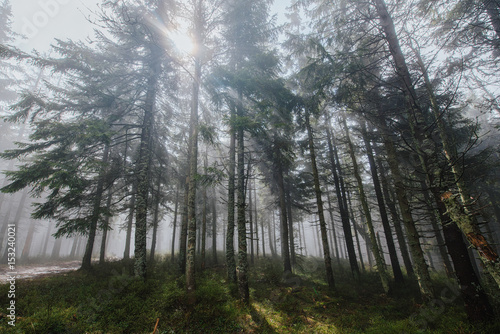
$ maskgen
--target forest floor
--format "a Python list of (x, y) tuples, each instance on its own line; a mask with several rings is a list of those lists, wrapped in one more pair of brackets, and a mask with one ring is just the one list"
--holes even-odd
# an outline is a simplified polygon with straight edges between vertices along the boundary
[(384, 294), (376, 273), (372, 272), (364, 273), (358, 281), (354, 280), (345, 267), (343, 273), (336, 272), (336, 290), (330, 291), (324, 281), (321, 259), (302, 259), (296, 270), (298, 275), (282, 276), (280, 262), (267, 259), (258, 261), (252, 268), (250, 276), (250, 305), (244, 305), (238, 300), (236, 286), (226, 282), (224, 268), (220, 266), (209, 268), (197, 276), (196, 304), (189, 306), (184, 287), (184, 277), (179, 275), (169, 261), (160, 261), (155, 264), (146, 281), (138, 280), (129, 275), (132, 269), (131, 263), (115, 262), (95, 266), (92, 272), (73, 271), (36, 278), (20, 279), (16, 281), (16, 327), (9, 326), (7, 312), (9, 284), (0, 285), (0, 333), (153, 333), (156, 324), (158, 333), (384, 333), (485, 333), (500, 333), (500, 320), (494, 323), (475, 325), (468, 323), (461, 300), (458, 296), (455, 284), (443, 277), (434, 276), (435, 288), (441, 298), (424, 305), (417, 300), (415, 283), (409, 282), (406, 286), (394, 288), (390, 295)]
[[(71, 260), (67, 261), (54, 261), (42, 264), (38, 263), (31, 263), (19, 265), (16, 266), (16, 279), (38, 279), (45, 276), (50, 276), (76, 270), (81, 266), (81, 260)], [(9, 267), (5, 266), (0, 269), (0, 282), (6, 282), (9, 276), (8, 273), (8, 268)]]

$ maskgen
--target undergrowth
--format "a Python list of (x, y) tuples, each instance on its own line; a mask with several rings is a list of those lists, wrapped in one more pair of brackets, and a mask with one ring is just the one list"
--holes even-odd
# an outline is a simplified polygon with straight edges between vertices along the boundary
[[(408, 280), (404, 286), (394, 287), (389, 295), (384, 294), (376, 272), (364, 272), (358, 280), (354, 280), (347, 268), (336, 268), (336, 290), (330, 291), (325, 283), (322, 259), (300, 258), (294, 274), (283, 275), (279, 260), (265, 259), (258, 260), (251, 268), (249, 280), (251, 292), (251, 303), (245, 306), (239, 301), (234, 283), (227, 282), (223, 266), (210, 268), (197, 275), (197, 289), (194, 304), (189, 303), (184, 287), (184, 279), (168, 261), (156, 262), (145, 282), (131, 276), (131, 262), (114, 262), (95, 267), (91, 272), (74, 272), (36, 279), (16, 281), (16, 327), (8, 325), (8, 318), (1, 312), (0, 333), (152, 333), (158, 320), (158, 333), (384, 333), (485, 333), (500, 333), (500, 323), (476, 325), (468, 324), (461, 300), (455, 295), (454, 284), (442, 276), (434, 276), (435, 288), (446, 298), (423, 305), (418, 299), (415, 283)], [(8, 285), (0, 285), (0, 305), (8, 305)]]

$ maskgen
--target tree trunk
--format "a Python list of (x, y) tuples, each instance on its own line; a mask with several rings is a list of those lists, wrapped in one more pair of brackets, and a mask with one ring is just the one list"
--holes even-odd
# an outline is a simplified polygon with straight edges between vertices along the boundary
[(44, 241), (43, 247), (41, 252), (41, 256), (44, 257), (46, 256), (47, 252), (48, 243), (51, 236), (51, 232), (52, 226), (49, 221), (49, 223), (47, 227), (47, 231), (45, 236)]
[[(207, 215), (207, 197), (206, 188), (204, 185), (202, 193), (203, 202), (202, 215), (201, 240), (201, 271), (205, 270), (206, 264), (206, 247)], [(205, 170), (206, 168), (206, 161), (205, 159)]]
[(264, 217), (261, 217), (260, 224), (261, 222), (261, 235), (262, 253), (264, 258), (266, 257), (265, 244), (265, 238), (264, 221)]
[(60, 256), (61, 245), (62, 243), (62, 238), (56, 238), (55, 241), (54, 245), (52, 250), (50, 259), (53, 260), (58, 260)]
[(352, 275), (357, 278), (359, 277), (359, 267), (357, 261), (349, 217), (348, 208), (346, 204), (346, 195), (341, 174), (341, 168), (336, 147), (333, 141), (333, 138), (329, 122), (328, 122), (326, 131), (328, 144), (328, 151), (330, 163), (330, 168), (333, 176), (337, 198), (341, 219), (348, 255)]
[(179, 250), (179, 266), (181, 274), (185, 274), (186, 268), (186, 252), (187, 248), (188, 220), (187, 216), (188, 198), (188, 188), (189, 190), (187, 175), (184, 184), (184, 190), (183, 205), (181, 221), (181, 227), (179, 245), (180, 249)]
[(334, 289), (335, 286), (332, 267), (327, 234), (325, 218), (324, 217), (323, 204), (321, 196), (321, 190), (319, 180), (319, 174), (317, 168), (316, 157), (314, 145), (314, 140), (312, 130), (309, 119), (309, 111), (305, 109), (305, 121), (307, 130), (311, 164), (314, 181), (314, 186), (316, 197), (316, 201), (318, 212), (322, 243), (323, 245), (323, 251), (326, 273), (326, 280), (330, 289)]
[(333, 236), (334, 248), (335, 252), (335, 256), (337, 260), (337, 264), (339, 269), (340, 272), (341, 270), (341, 264), (340, 259), (339, 248), (337, 240), (336, 230), (334, 221), (333, 212), (333, 208), (332, 206), (330, 193), (327, 186), (326, 190), (328, 205), (328, 210), (332, 226)]
[[(186, 266), (186, 288), (192, 302), (194, 303), (194, 292), (196, 288), (195, 275), (195, 259), (197, 223), (196, 218), (196, 190), (197, 184), (196, 179), (197, 175), (198, 153), (198, 126), (199, 92), (201, 76), (201, 71), (202, 67), (199, 55), (195, 56), (195, 70), (192, 91), (192, 98), (190, 124), (190, 132), (189, 145), (190, 145), (188, 186), (187, 217), (188, 226)], [(198, 42), (201, 41), (200, 29), (198, 19), (202, 19), (198, 16), (195, 23), (196, 27), (195, 30), (197, 34), (195, 38)]]
[(382, 159), (377, 159), (380, 175), (380, 180), (382, 188), (383, 195), (391, 216), (394, 226), (396, 234), (398, 241), (400, 251), (402, 256), (406, 271), (408, 276), (414, 276), (414, 272), (410, 257), (407, 246), (405, 237), (401, 226), (401, 222), (394, 202), (390, 194), (388, 181), (387, 181), (385, 169), (382, 162)]
[[(304, 223), (303, 220), (301, 225), (302, 230), (302, 234), (305, 238), (305, 232)], [(306, 257), (308, 256), (307, 245), (307, 243), (305, 243), (304, 248), (304, 252)]]
[[(353, 215), (353, 211), (352, 206), (350, 193), (348, 192), (346, 194), (347, 196), (348, 206), (350, 214), (350, 218), (353, 224), (356, 242), (361, 265), (363, 272), (366, 270), (364, 264), (362, 253), (359, 236), (359, 228), (358, 228), (356, 220)], [(366, 242), (365, 240), (365, 243), (370, 244)]]
[(21, 260), (25, 262), (29, 259), (29, 255), (31, 248), (32, 243), (36, 225), (36, 221), (32, 219), (31, 218), (29, 228), (26, 239), (25, 240), (23, 248), (21, 255)]
[[(277, 243), (276, 229), (275, 214), (274, 210), (273, 209), (272, 224), (273, 229), (272, 238), (274, 246), (274, 251), (273, 256), (277, 257), (278, 256)], [(271, 235), (270, 236), (271, 238)]]
[(157, 244), (157, 235), (159, 220), (160, 203), (161, 197), (161, 182), (162, 176), (163, 166), (160, 162), (159, 171), (156, 187), (154, 195), (154, 204), (153, 223), (152, 221), (153, 227), (153, 231), (151, 244), (150, 255), (150, 263), (154, 263)]
[[(458, 283), (465, 305), (467, 315), (470, 321), (487, 321), (493, 319), (494, 315), (493, 310), (475, 272), (471, 262), (467, 248), (463, 240), (462, 234), (456, 224), (444, 223), (443, 230), (449, 252), (452, 259)], [(451, 211), (455, 210), (450, 207)], [(453, 216), (452, 212), (449, 216)]]
[[(109, 224), (110, 216), (106, 214), (103, 230), (102, 241), (101, 239), (100, 256), (99, 263), (102, 264), (105, 262), (106, 249), (107, 243), (108, 232), (109, 228)], [(107, 211), (109, 212), (111, 208), (112, 194), (112, 190), (110, 186), (107, 197), (106, 204)]]
[[(24, 188), (22, 192), (21, 198), (17, 206), (16, 214), (12, 223), (10, 224), (14, 224), (16, 229), (18, 229), (21, 216), (25, 208), (26, 201), (28, 193), (28, 189)], [(6, 264), (8, 261), (8, 250), (9, 246), (7, 242), (5, 244), (4, 251), (1, 262)], [(10, 216), (10, 209), (9, 209), (5, 222), (4, 226), (7, 227), (8, 223), (8, 220)], [(3, 239), (3, 234), (2, 237)]]
[[(275, 247), (273, 247), (273, 238), (275, 241), (275, 237), (274, 239), (273, 236), (271, 228), (271, 223), (268, 219), (267, 228), (268, 226), (268, 236), (269, 244), (271, 255), (274, 258), (276, 255), (275, 251)], [(273, 213), (272, 222), (274, 226), (274, 211)]]
[(130, 251), (133, 223), (134, 216), (135, 210), (135, 197), (136, 191), (135, 182), (132, 188), (132, 193), (129, 204), (129, 213), (127, 219), (127, 226), (125, 244), (124, 254), (123, 259), (125, 260), (129, 260), (130, 258)]
[[(237, 167), (237, 214), (238, 236), (238, 264), (237, 273), (239, 294), (244, 304), (249, 304), (248, 268), (247, 251), (246, 211), (245, 194), (245, 156), (244, 133), (244, 127), (240, 124), (237, 128), (237, 139), (238, 143), (237, 148), (237, 158), (238, 162)], [(243, 116), (242, 96), (243, 98), (242, 90), (238, 88), (238, 97), (237, 116), (241, 119)]]
[[(500, 289), (500, 259), (488, 242), (483, 236), (478, 226), (475, 215), (470, 213), (468, 207), (470, 203), (470, 196), (469, 191), (463, 179), (463, 169), (458, 154), (457, 149), (452, 140), (448, 137), (445, 125), (441, 117), (441, 112), (433, 90), (424, 64), (419, 53), (414, 50), (417, 56), (418, 61), (424, 75), (424, 81), (430, 97), (432, 109), (438, 128), (444, 151), (448, 164), (451, 168), (459, 194), (461, 205), (450, 192), (445, 192), (441, 198), (445, 203), (450, 217), (457, 225), (469, 242), (471, 247), (476, 249), (485, 268), (494, 279)], [(498, 20), (498, 5), (496, 5), (496, 11)], [(439, 202), (436, 192), (435, 196), (439, 206)], [(426, 175), (430, 179), (430, 170)], [(432, 179), (427, 181), (432, 186)]]
[(290, 195), (290, 191), (287, 191), (286, 195), (288, 226), (289, 243), (290, 255), (290, 259), (292, 267), (296, 265), (296, 264), (295, 241), (293, 223), (292, 210), (292, 200)]
[(174, 209), (173, 230), (172, 235), (171, 256), (171, 261), (173, 264), (175, 257), (175, 241), (177, 224), (178, 210), (179, 198), (179, 194), (181, 186), (182, 185), (178, 184), (177, 185), (175, 200)]
[(419, 285), (420, 292), (424, 300), (428, 301), (432, 299), (434, 295), (431, 279), (420, 242), (418, 232), (415, 223), (411, 214), (411, 208), (408, 199), (405, 186), (403, 182), (403, 178), (399, 169), (399, 164), (395, 147), (393, 141), (388, 137), (386, 127), (382, 124), (380, 128), (382, 135), (387, 156), (387, 159), (394, 183), (396, 194), (407, 236), (409, 246), (413, 261), (414, 269)]
[[(100, 208), (102, 200), (104, 189), (104, 179), (105, 171), (101, 170), (99, 174), (96, 189), (93, 206), (93, 210), (90, 223), (87, 243), (84, 256), (83, 257), (81, 268), (83, 270), (89, 270), (91, 267), (91, 260), (94, 247), (94, 243), (97, 229), (98, 222), (100, 217)], [(103, 154), (102, 163), (104, 166), (108, 163), (110, 150), (109, 145), (106, 145)], [(52, 256), (54, 256), (54, 251)]]
[(254, 212), (255, 228), (255, 232), (256, 248), (256, 252), (257, 260), (259, 257), (259, 235), (258, 218), (257, 201), (255, 179), (254, 182), (254, 202), (253, 200), (254, 208)]
[(235, 150), (236, 134), (234, 126), (236, 117), (232, 109), (231, 114), (230, 145), (229, 150), (228, 182), (227, 219), (226, 251), (226, 260), (228, 280), (235, 283), (237, 279), (236, 274), (236, 268), (234, 244), (235, 218)]
[(279, 197), (280, 219), (281, 243), (281, 254), (283, 262), (283, 268), (285, 274), (292, 271), (291, 265), (289, 247), (289, 241), (287, 215), (287, 210), (285, 194), (285, 189), (283, 177), (283, 172), (279, 164), (275, 166), (275, 172), (274, 174), (278, 189)]
[(217, 250), (217, 225), (216, 200), (216, 196), (215, 194), (212, 198), (212, 203), (211, 201), (212, 207), (212, 256), (214, 265), (218, 265)]
[(161, 70), (160, 59), (161, 50), (152, 48), (150, 56), (150, 74), (147, 83), (147, 89), (143, 108), (144, 112), (143, 117), (143, 122), (141, 128), (141, 135), (137, 163), (136, 167), (137, 187), (135, 211), (135, 221), (136, 227), (135, 231), (134, 254), (135, 259), (134, 264), (134, 276), (146, 279), (147, 259), (147, 228), (148, 198), (150, 190), (150, 174), (152, 154), (152, 135), (154, 122), (155, 104), (158, 76)]
[(431, 212), (430, 221), (433, 230), (435, 235), (438, 246), (439, 253), (440, 253), (447, 276), (451, 278), (453, 277), (453, 267), (449, 259), (446, 247), (445, 241), (441, 232), (439, 225), (438, 220), (441, 222), (441, 226), (445, 225), (443, 220), (442, 222), (438, 211), (430, 197), (425, 181), (422, 180), (420, 183), (425, 201), (427, 205)]
[(78, 248), (80, 243), (81, 238), (82, 237), (78, 236), (73, 239), (73, 241), (72, 248), (70, 252), (69, 258), (72, 259), (74, 259), (76, 256)]
[[(251, 182), (248, 182), (248, 186), (249, 210), (248, 209), (249, 216), (250, 236), (250, 262), (253, 266), (254, 262), (254, 232), (253, 225), (254, 227), (253, 220), (253, 206), (252, 191), (252, 187)], [(249, 159), (249, 169), (250, 167), (250, 160), (252, 159)]]
[(389, 276), (386, 270), (384, 259), (382, 255), (381, 250), (378, 245), (370, 211), (363, 184), (354, 150), (354, 147), (350, 138), (349, 130), (347, 126), (345, 115), (342, 115), (342, 122), (345, 130), (345, 134), (349, 152), (353, 166), (353, 173), (356, 180), (361, 204), (368, 229), (368, 233), (372, 244), (372, 252), (375, 258), (377, 268), (383, 288), (386, 293), (389, 292)]
[(362, 136), (364, 141), (374, 186), (377, 202), (386, 240), (394, 276), (395, 282), (397, 284), (403, 283), (404, 280), (397, 255), (392, 233), (390, 226), (379, 178), (372, 147), (366, 129), (366, 123), (363, 121), (361, 125), (362, 129)]

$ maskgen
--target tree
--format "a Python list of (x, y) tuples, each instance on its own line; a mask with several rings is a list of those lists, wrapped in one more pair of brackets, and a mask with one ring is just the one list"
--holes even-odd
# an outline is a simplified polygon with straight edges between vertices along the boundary
[[(266, 63), (269, 57), (265, 49), (271, 30), (267, 19), (269, 2), (265, 1), (256, 1), (250, 2), (238, 0), (232, 0), (225, 3), (223, 20), (224, 25), (222, 34), (227, 42), (226, 66), (216, 70), (215, 77), (219, 78), (217, 86), (229, 89), (220, 94), (226, 99), (230, 114), (230, 122), (231, 132), (235, 132), (236, 172), (236, 184), (235, 188), (236, 198), (236, 220), (238, 227), (238, 263), (237, 278), (240, 296), (245, 303), (249, 303), (247, 247), (245, 184), (245, 133), (251, 124), (250, 117), (254, 104), (251, 98), (253, 93), (259, 89), (254, 85), (259, 82), (258, 75), (263, 74), (270, 68)], [(232, 224), (232, 196), (231, 175), (233, 168), (232, 160), (230, 160), (229, 171), (230, 178), (228, 204), (228, 231), (226, 247), (228, 262), (229, 279), (232, 275), (231, 237)], [(234, 156), (231, 150), (230, 159)]]

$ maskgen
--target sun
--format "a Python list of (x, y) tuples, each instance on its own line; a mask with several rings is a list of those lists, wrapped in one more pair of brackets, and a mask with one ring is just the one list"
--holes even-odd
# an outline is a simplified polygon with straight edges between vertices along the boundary
[(189, 35), (186, 29), (178, 29), (169, 33), (169, 38), (172, 42), (175, 48), (179, 52), (183, 55), (192, 55), (195, 50), (195, 44), (193, 40)]

